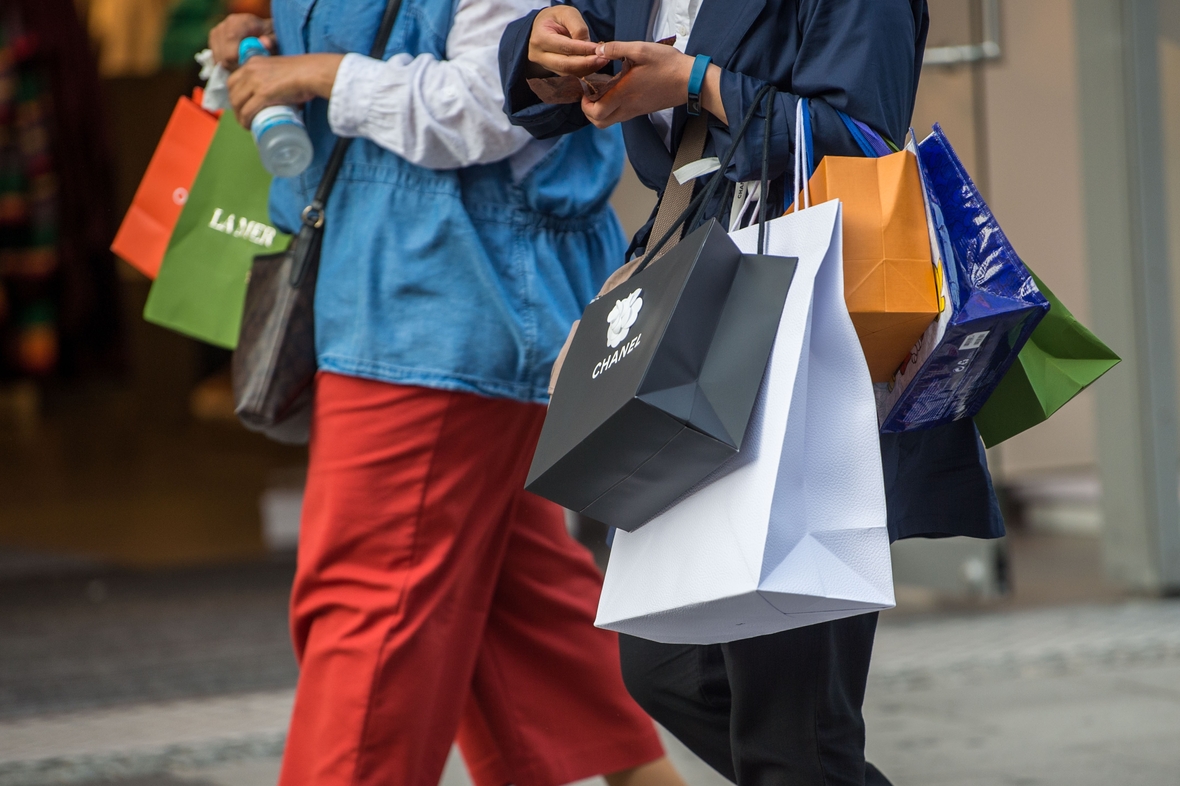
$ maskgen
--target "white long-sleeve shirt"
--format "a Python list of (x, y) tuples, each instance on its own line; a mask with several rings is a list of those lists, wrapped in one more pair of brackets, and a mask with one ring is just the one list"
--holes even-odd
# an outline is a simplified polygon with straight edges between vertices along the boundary
[(513, 169), (527, 168), (531, 159), (539, 159), (552, 143), (536, 142), (526, 130), (512, 126), (504, 112), (498, 58), (499, 41), (507, 24), (549, 3), (545, 0), (460, 0), (447, 41), (444, 61), (426, 53), (415, 57), (402, 53), (383, 61), (356, 54), (346, 54), (337, 72), (329, 104), (328, 119), (333, 132), (342, 137), (364, 137), (417, 165), (433, 169), (454, 169), (512, 158)]

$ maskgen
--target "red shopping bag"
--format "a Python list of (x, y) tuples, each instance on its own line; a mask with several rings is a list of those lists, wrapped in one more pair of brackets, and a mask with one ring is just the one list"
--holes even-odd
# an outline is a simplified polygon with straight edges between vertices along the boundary
[(200, 105), (200, 88), (192, 98), (182, 97), (178, 101), (111, 247), (113, 252), (149, 277), (155, 279), (175, 225), (217, 127), (218, 115), (205, 110)]

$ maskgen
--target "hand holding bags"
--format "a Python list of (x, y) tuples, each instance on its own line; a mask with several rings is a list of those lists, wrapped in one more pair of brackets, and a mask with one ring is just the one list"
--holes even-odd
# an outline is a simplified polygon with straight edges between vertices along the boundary
[[(874, 401), (868, 370), (844, 302), (838, 202), (834, 201), (768, 222), (768, 252), (799, 260), (754, 412), (740, 452), (684, 498), (635, 532), (616, 532), (595, 624), (654, 641), (707, 644), (757, 636), (890, 607), (894, 604), (884, 490)], [(739, 248), (755, 248), (753, 227), (732, 234)]]
[(1036, 328), (1013, 364), (975, 418), (975, 422), (986, 446), (991, 447), (1045, 420), (1118, 363), (1120, 359), (1074, 317), (1043, 283), (1030, 271), (1039, 290), (1050, 303), (1050, 310)]
[(232, 114), (224, 113), (171, 237), (168, 248), (145, 307), (144, 319), (231, 350), (237, 344), (250, 265), (255, 254), (282, 251), (290, 239), (269, 224), (267, 205), (271, 176), (263, 169), (250, 133), (237, 124)]
[[(794, 260), (741, 253), (713, 219), (661, 257), (588, 306), (567, 349), (525, 488), (591, 517), (628, 531), (636, 529), (736, 452), (741, 445), (794, 271)], [(682, 222), (721, 181), (728, 159), (703, 194), (684, 211)], [(657, 257), (662, 243), (656, 242), (644, 261)], [(748, 127), (753, 108), (741, 126), (737, 139)], [(680, 227), (676, 221), (665, 240)]]
[[(916, 156), (908, 150), (877, 157), (824, 157), (809, 180), (813, 200), (817, 203), (840, 198), (843, 220), (845, 298), (874, 382), (888, 382), (913, 346), (939, 312), (934, 269), (927, 234), (922, 190)], [(809, 162), (811, 149), (809, 113), (806, 99), (802, 99), (804, 160)]]
[(198, 101), (182, 96), (178, 101), (120, 227), (111, 246), (113, 252), (150, 278), (156, 277), (174, 228), (202, 162), (211, 143), (218, 124), (217, 116), (201, 108)]

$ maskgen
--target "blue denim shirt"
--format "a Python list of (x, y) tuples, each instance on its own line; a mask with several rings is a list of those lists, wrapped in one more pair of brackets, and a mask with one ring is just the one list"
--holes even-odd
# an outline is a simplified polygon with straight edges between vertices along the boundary
[[(586, 128), (563, 138), (517, 182), (507, 161), (455, 170), (430, 170), (413, 164), (365, 139), (353, 141), (328, 203), (315, 305), (317, 357), (321, 370), (365, 378), (538, 402), (547, 401), (548, 374), (569, 328), (612, 269), (622, 263), (626, 244), (608, 199), (622, 171), (623, 144), (619, 132)], [(369, 52), (386, 0), (274, 0), (272, 9), (281, 53)], [(274, 223), (288, 232), (295, 228), (317, 185), (335, 138), (329, 127), (326, 101), (316, 100), (304, 106), (304, 118), (315, 149), (313, 163), (301, 177), (274, 180), (269, 204)], [(402, 52), (443, 57), (454, 9), (453, 0), (405, 0), (384, 57)]]

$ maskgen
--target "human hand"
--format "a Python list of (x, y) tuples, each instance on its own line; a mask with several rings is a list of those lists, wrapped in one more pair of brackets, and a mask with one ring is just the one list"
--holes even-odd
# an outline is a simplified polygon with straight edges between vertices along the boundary
[(239, 123), (248, 129), (257, 113), (264, 108), (279, 105), (298, 105), (317, 97), (330, 98), (337, 71), (344, 56), (339, 54), (319, 53), (293, 56), (253, 57), (231, 74), (228, 83), (230, 103)]
[(604, 95), (594, 100), (583, 99), (582, 108), (585, 115), (595, 126), (602, 128), (642, 115), (649, 114), (685, 103), (689, 80), (695, 58), (664, 44), (647, 42), (610, 42), (597, 46), (598, 55), (611, 60), (627, 60), (630, 67), (627, 73)]
[(277, 45), (273, 32), (273, 24), (271, 19), (263, 19), (251, 14), (230, 14), (210, 31), (208, 42), (215, 62), (230, 70), (237, 67), (239, 47), (242, 40), (252, 36), (260, 38), (264, 46), (273, 53)]
[(531, 76), (546, 76), (552, 74), (575, 76), (581, 78), (598, 71), (607, 65), (610, 59), (597, 53), (599, 46), (590, 40), (588, 27), (579, 11), (572, 6), (558, 5), (543, 9), (535, 16), (529, 43), (529, 60), (536, 66)]

